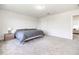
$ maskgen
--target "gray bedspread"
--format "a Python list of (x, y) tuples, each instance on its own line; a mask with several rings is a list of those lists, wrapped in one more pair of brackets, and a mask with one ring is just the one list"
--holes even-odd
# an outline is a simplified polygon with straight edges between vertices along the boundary
[[(38, 37), (43, 36), (44, 36), (44, 35), (43, 31), (36, 29), (18, 29), (15, 33), (15, 35), (16, 39), (20, 41), (21, 42), (23, 42), (28, 39), (30, 40), (31, 39)], [(30, 39), (29, 39), (29, 38), (30, 38)]]

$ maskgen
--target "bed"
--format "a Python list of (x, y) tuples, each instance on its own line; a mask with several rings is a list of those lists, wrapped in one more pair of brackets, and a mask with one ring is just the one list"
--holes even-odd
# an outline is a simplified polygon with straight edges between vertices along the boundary
[(44, 37), (45, 34), (44, 33), (42, 30), (34, 29), (20, 29), (16, 30), (16, 31), (14, 35), (17, 40), (21, 43), (26, 42), (24, 41), (30, 40), (35, 38)]
[(79, 26), (73, 26), (73, 34), (79, 34)]
[(75, 29), (73, 29), (73, 34), (79, 34), (79, 30)]

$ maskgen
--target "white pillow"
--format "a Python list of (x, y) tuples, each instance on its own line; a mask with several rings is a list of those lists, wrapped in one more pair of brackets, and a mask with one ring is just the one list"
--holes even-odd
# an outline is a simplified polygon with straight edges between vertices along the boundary
[(74, 24), (73, 29), (79, 30), (79, 26), (75, 25)]

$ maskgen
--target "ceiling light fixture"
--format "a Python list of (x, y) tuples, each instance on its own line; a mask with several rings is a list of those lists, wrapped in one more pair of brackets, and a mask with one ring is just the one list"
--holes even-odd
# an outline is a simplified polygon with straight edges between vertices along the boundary
[(43, 5), (38, 5), (34, 7), (37, 8), (35, 9), (41, 10), (45, 8), (45, 6)]

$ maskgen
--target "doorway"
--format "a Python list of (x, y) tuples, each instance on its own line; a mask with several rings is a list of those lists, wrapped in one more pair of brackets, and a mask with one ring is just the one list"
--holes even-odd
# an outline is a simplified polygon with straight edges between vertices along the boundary
[(74, 17), (73, 15), (73, 39), (75, 40), (79, 40), (79, 15), (75, 15)]

